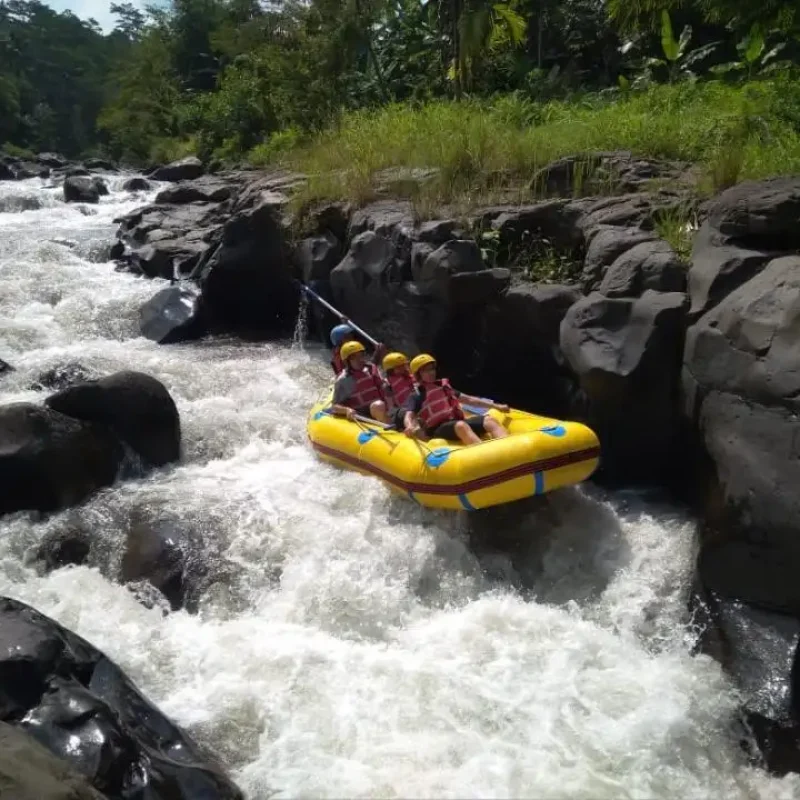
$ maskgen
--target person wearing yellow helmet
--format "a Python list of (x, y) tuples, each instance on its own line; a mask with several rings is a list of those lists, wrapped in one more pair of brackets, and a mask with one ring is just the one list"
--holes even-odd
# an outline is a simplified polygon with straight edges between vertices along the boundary
[(388, 422), (388, 410), (389, 400), (384, 382), (375, 364), (367, 362), (365, 347), (359, 341), (348, 341), (341, 346), (341, 356), (344, 366), (334, 382), (332, 413), (353, 420), (356, 415), (373, 418), (382, 422)]
[[(330, 363), (335, 375), (339, 375), (344, 369), (345, 365), (341, 355), (341, 350), (346, 343), (355, 341), (359, 341), (355, 329), (349, 324), (343, 323), (334, 327), (331, 331), (330, 338), (333, 349)], [(373, 362), (377, 364), (386, 352), (385, 344), (379, 343), (376, 347), (373, 357)]]
[(421, 430), (428, 438), (442, 438), (469, 444), (479, 444), (481, 435), (487, 434), (492, 438), (503, 438), (508, 435), (506, 429), (490, 416), (482, 415), (467, 419), (461, 407), (461, 402), (482, 408), (493, 408), (508, 413), (509, 407), (459, 392), (450, 386), (446, 379), (437, 379), (437, 367), (435, 358), (428, 353), (417, 355), (411, 362), (410, 370), (416, 381), (416, 388), (405, 404), (404, 429), (408, 436), (418, 436)]
[(389, 397), (393, 404), (393, 408), (390, 412), (390, 417), (395, 428), (400, 431), (404, 430), (405, 405), (409, 398), (415, 390), (415, 381), (409, 370), (409, 361), (407, 356), (400, 352), (391, 352), (384, 357), (382, 363), (383, 370), (386, 377), (386, 386)]

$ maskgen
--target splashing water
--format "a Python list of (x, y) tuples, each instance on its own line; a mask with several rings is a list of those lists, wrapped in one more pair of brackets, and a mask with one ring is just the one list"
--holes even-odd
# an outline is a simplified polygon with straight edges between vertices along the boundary
[[(224, 339), (163, 348), (138, 336), (137, 307), (163, 284), (120, 273), (100, 260), (113, 236), (112, 218), (154, 197), (121, 193), (121, 178), (88, 214), (59, 200), (59, 192), (41, 180), (0, 184), (0, 354), (18, 369), (0, 380), (0, 402), (40, 401), (44, 395), (29, 388), (40, 372), (74, 360), (99, 373), (135, 368), (159, 377), (177, 400), (182, 419), (185, 455), (181, 465), (102, 491), (82, 506), (41, 521), (23, 513), (0, 520), (0, 592), (30, 603), (95, 643), (121, 664), (162, 709), (219, 753), (250, 798), (291, 797), (788, 798), (800, 794), (796, 776), (777, 780), (746, 764), (735, 723), (737, 696), (715, 662), (687, 654), (685, 602), (694, 549), (691, 521), (671, 510), (587, 489), (564, 491), (524, 515), (505, 509), (473, 518), (424, 510), (393, 496), (376, 481), (320, 464), (305, 443), (305, 411), (332, 377), (321, 351), (284, 344), (245, 344)], [(204, 538), (213, 581), (196, 615), (143, 607), (129, 590), (89, 567), (65, 568), (43, 577), (24, 558), (50, 532), (74, 525), (93, 530), (114, 561), (120, 556), (128, 518), (138, 509), (168, 515)], [(27, 208), (8, 197), (39, 197)]]

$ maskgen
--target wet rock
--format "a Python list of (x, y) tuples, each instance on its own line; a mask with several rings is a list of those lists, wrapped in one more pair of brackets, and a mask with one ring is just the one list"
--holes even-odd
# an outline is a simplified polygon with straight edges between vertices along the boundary
[(16, 175), (14, 171), (10, 165), (5, 163), (0, 159), (0, 180), (6, 181), (7, 180), (16, 180)]
[(60, 414), (53, 410), (27, 403), (19, 403), (0, 407), (0, 514), (23, 510), (53, 511), (81, 502), (97, 489), (113, 484), (123, 457), (123, 451), (117, 439), (106, 428)]
[(36, 391), (51, 390), (59, 391), (75, 383), (89, 380), (97, 377), (95, 372), (86, 368), (77, 362), (70, 362), (56, 366), (41, 373), (31, 385), (31, 389)]
[(191, 180), (200, 177), (205, 172), (201, 161), (195, 157), (189, 157), (155, 169), (149, 175), (153, 180), (174, 182), (186, 180)]
[(715, 552), (700, 567), (700, 580), (692, 595), (692, 609), (696, 625), (701, 629), (698, 647), (718, 660), (731, 676), (742, 696), (743, 715), (758, 748), (758, 752), (768, 770), (779, 774), (800, 771), (800, 699), (796, 677), (800, 668), (800, 620), (796, 617), (764, 611), (718, 590), (713, 575), (706, 573), (706, 566), (711, 565), (719, 554)]
[(125, 247), (124, 242), (118, 241), (113, 244), (109, 250), (108, 255), (109, 260), (115, 261), (123, 258), (125, 254)]
[(587, 398), (587, 423), (597, 432), (603, 446), (602, 476), (607, 480), (638, 483), (673, 479), (679, 466), (681, 418), (679, 411), (679, 373), (685, 326), (686, 298), (683, 293), (659, 293), (648, 290), (638, 299), (611, 299), (594, 292), (568, 309), (560, 329), (560, 347)]
[(589, 243), (584, 260), (583, 271), (581, 277), (582, 286), (585, 292), (594, 291), (600, 284), (609, 266), (636, 245), (646, 242), (653, 242), (656, 238), (654, 234), (637, 228), (630, 228), (614, 226), (602, 226), (596, 229)]
[(6, 373), (12, 372), (14, 368), (8, 363), (1, 359), (0, 360), (0, 376)]
[(178, 411), (174, 401), (162, 383), (151, 376), (138, 372), (124, 371), (93, 381), (76, 384), (47, 398), (45, 402), (49, 408), (76, 419), (101, 424), (111, 430), (138, 455), (146, 466), (162, 466), (180, 458), (180, 423)]
[(9, 800), (103, 800), (104, 796), (94, 789), (82, 775), (65, 762), (40, 745), (34, 738), (4, 722), (0, 722), (0, 795)]
[(129, 255), (130, 266), (150, 278), (163, 278), (169, 280), (191, 274), (208, 247), (204, 241), (192, 241), (186, 238), (170, 239), (165, 239), (133, 249)]
[(92, 178), (88, 177), (75, 176), (66, 178), (63, 186), (64, 198), (66, 202), (95, 203), (99, 203), (100, 191)]
[(608, 297), (637, 297), (647, 290), (663, 292), (683, 292), (686, 288), (686, 269), (669, 244), (662, 240), (639, 242), (616, 258), (606, 271), (598, 290), (602, 294)]
[(70, 166), (64, 173), (64, 178), (77, 177), (86, 177), (90, 175), (89, 171), (85, 167), (81, 166)]
[(331, 232), (325, 232), (320, 235), (303, 239), (296, 247), (294, 253), (294, 262), (305, 283), (321, 280), (328, 280), (331, 272), (342, 259), (342, 247), (340, 242)]
[(13, 168), (16, 180), (28, 179), (37, 177), (45, 179), (50, 177), (50, 168), (28, 161), (20, 161), (15, 164)]
[(33, 561), (41, 563), (47, 573), (68, 565), (81, 565), (87, 562), (91, 549), (91, 540), (88, 534), (79, 528), (74, 528), (67, 530), (58, 530), (46, 536), (32, 554)]
[(453, 240), (442, 245), (426, 257), (416, 275), (412, 273), (415, 280), (432, 291), (436, 291), (440, 287), (447, 284), (451, 277), (457, 274), (477, 272), (485, 269), (480, 250), (476, 243), (471, 240)]
[(151, 189), (151, 183), (146, 178), (140, 177), (134, 177), (127, 180), (123, 183), (122, 188), (125, 191), (131, 192), (148, 191)]
[(206, 323), (198, 292), (194, 289), (183, 286), (171, 286), (160, 291), (139, 309), (139, 325), (142, 335), (151, 340), (163, 344), (170, 344), (200, 338), (206, 331)]
[(102, 794), (122, 800), (140, 800), (144, 795), (155, 800), (241, 800), (242, 794), (212, 757), (149, 702), (117, 666), (89, 643), (23, 603), (3, 597), (0, 601), (0, 673), (3, 689), (0, 699), (0, 719), (15, 725), (84, 776)]
[(67, 159), (59, 154), (53, 153), (39, 153), (36, 158), (37, 162), (42, 165), (54, 169), (63, 169), (67, 167), (68, 163)]
[(101, 170), (115, 172), (117, 171), (117, 166), (112, 162), (108, 160), (100, 158), (89, 158), (84, 161), (84, 165), (87, 169), (94, 170)]
[(159, 591), (168, 602), (172, 611), (186, 607), (190, 611), (196, 611), (199, 592), (208, 569), (203, 558), (203, 544), (196, 535), (179, 522), (165, 517), (153, 518), (151, 514), (137, 510), (133, 513), (120, 568), (120, 580), (124, 583), (146, 582)]
[(109, 190), (107, 185), (105, 181), (99, 176), (92, 176), (91, 180), (97, 191), (100, 196), (105, 196), (109, 194)]

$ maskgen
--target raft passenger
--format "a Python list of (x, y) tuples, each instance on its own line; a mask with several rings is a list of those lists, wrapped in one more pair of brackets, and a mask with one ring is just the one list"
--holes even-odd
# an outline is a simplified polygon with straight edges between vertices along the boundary
[(430, 438), (440, 438), (460, 441), (466, 445), (479, 443), (481, 435), (486, 434), (495, 439), (505, 438), (508, 434), (502, 425), (486, 414), (466, 419), (460, 402), (486, 409), (494, 408), (504, 413), (509, 412), (509, 407), (462, 393), (452, 388), (446, 379), (437, 380), (436, 361), (430, 354), (420, 354), (411, 361), (410, 370), (417, 383), (415, 391), (407, 400), (404, 422), (404, 429), (407, 435), (416, 436), (421, 429)]
[(356, 415), (373, 418), (381, 422), (389, 423), (388, 412), (389, 400), (384, 381), (375, 365), (367, 360), (364, 345), (357, 341), (348, 341), (343, 344), (340, 353), (344, 368), (335, 379), (331, 412), (337, 416), (343, 416), (352, 421)]
[(415, 382), (409, 368), (409, 360), (405, 354), (398, 352), (393, 352), (386, 355), (381, 363), (386, 379), (386, 387), (392, 407), (389, 413), (390, 421), (398, 431), (403, 431), (405, 427), (405, 407), (408, 400), (415, 391)]
[[(345, 367), (341, 354), (341, 350), (344, 344), (353, 341), (359, 341), (356, 333), (352, 326), (347, 324), (341, 324), (334, 327), (330, 333), (330, 340), (333, 347), (332, 355), (330, 363), (336, 377), (342, 372)], [(377, 364), (380, 360), (385, 352), (386, 347), (382, 344), (378, 344), (373, 357), (373, 362)]]

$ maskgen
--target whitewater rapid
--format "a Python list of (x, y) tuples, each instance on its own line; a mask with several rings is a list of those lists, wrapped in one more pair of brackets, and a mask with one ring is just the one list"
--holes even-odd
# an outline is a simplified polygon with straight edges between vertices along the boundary
[[(521, 518), (501, 510), (469, 527), (464, 515), (430, 512), (391, 495), (379, 483), (317, 463), (305, 441), (305, 410), (325, 387), (329, 371), (321, 348), (223, 341), (161, 347), (138, 336), (137, 309), (161, 284), (114, 271), (107, 259), (117, 216), (153, 199), (154, 192), (130, 196), (112, 175), (112, 194), (89, 208), (63, 204), (60, 189), (40, 180), (0, 184), (0, 356), (17, 369), (0, 380), (0, 403), (43, 400), (29, 385), (48, 368), (74, 361), (100, 373), (132, 368), (157, 376), (176, 398), (183, 426), (183, 463), (99, 493), (85, 504), (41, 522), (24, 513), (0, 520), (0, 592), (33, 605), (91, 641), (119, 663), (153, 701), (200, 740), (215, 749), (249, 798), (306, 797), (749, 798), (799, 797), (800, 781), (795, 775), (779, 780), (749, 766), (739, 746), (735, 691), (712, 659), (691, 656), (686, 601), (694, 551), (692, 523), (679, 512), (628, 495), (604, 496), (590, 488), (562, 492)], [(205, 592), (198, 615), (144, 607), (130, 590), (107, 580), (95, 568), (69, 567), (41, 577), (25, 556), (47, 533), (76, 525), (92, 529), (117, 553), (130, 515), (141, 509), (179, 521), (213, 543), (220, 578)]]

